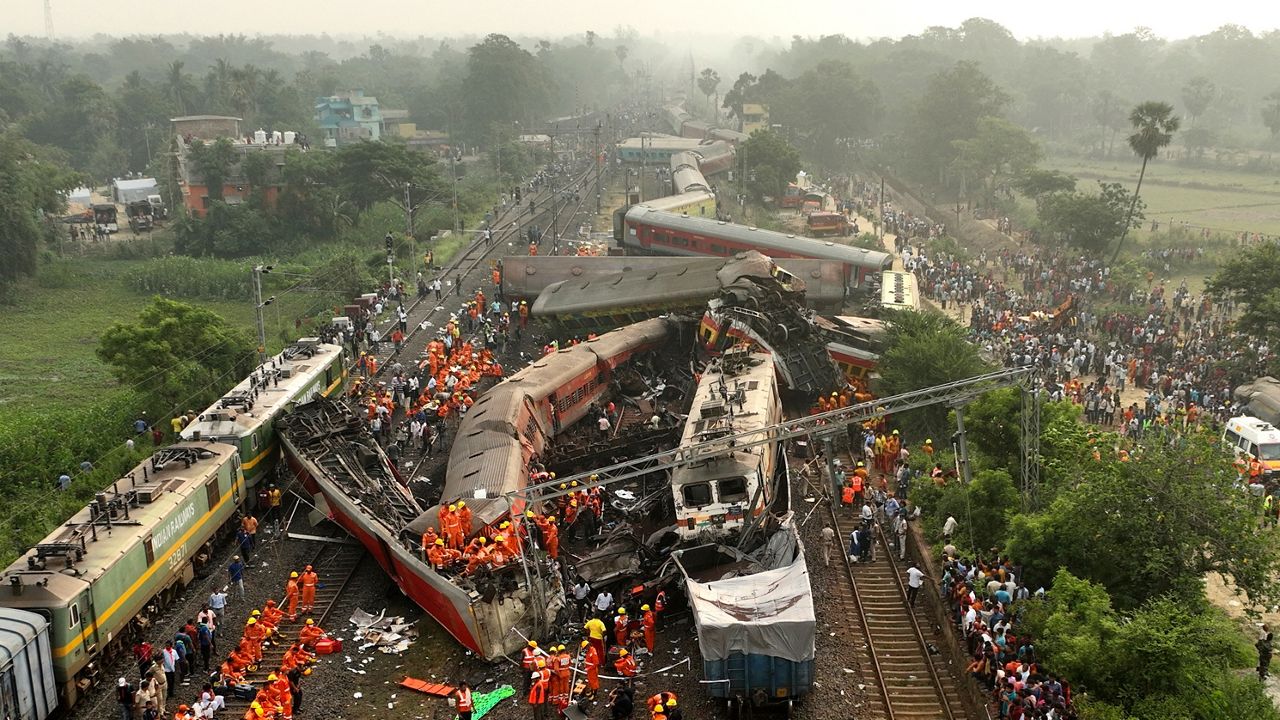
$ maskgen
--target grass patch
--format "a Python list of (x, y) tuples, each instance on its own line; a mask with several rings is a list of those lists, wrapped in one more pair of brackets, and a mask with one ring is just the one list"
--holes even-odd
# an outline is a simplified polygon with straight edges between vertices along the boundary
[[(149, 301), (151, 296), (127, 289), (124, 277), (147, 261), (79, 258), (58, 261), (40, 269), (47, 281), (25, 281), (16, 294), (16, 304), (4, 308), (0, 328), (0, 384), (0, 413), (13, 409), (58, 407), (68, 412), (77, 411), (120, 389), (109, 368), (94, 355), (101, 333), (116, 322), (131, 322)], [(266, 309), (264, 317), (269, 349), (276, 350), (283, 346), (282, 333), (290, 337), (296, 334), (295, 319), (317, 304), (317, 299), (299, 291), (285, 295)], [(237, 326), (256, 336), (255, 315), (250, 297), (243, 301), (183, 299), (189, 303), (212, 310)]]
[[(1159, 220), (1163, 226), (1184, 221), (1198, 227), (1208, 227), (1217, 232), (1233, 234), (1243, 231), (1280, 235), (1280, 182), (1274, 176), (1219, 168), (1199, 168), (1158, 162), (1149, 165), (1142, 189), (1142, 197), (1147, 205), (1147, 221), (1142, 232), (1146, 232), (1152, 219)], [(1141, 163), (1135, 158), (1100, 160), (1051, 156), (1044, 165), (1080, 177), (1082, 189), (1092, 189), (1096, 180), (1121, 183), (1131, 190), (1137, 181)]]

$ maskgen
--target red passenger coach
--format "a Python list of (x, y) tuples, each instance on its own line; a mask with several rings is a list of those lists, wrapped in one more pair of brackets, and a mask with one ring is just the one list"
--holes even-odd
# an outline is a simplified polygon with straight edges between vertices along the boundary
[(728, 256), (751, 249), (775, 259), (806, 258), (835, 261), (843, 265), (845, 282), (851, 286), (859, 286), (870, 279), (878, 279), (879, 273), (892, 267), (892, 257), (887, 253), (854, 247), (837, 242), (818, 240), (704, 218), (659, 211), (645, 206), (636, 206), (627, 212), (619, 241), (627, 253), (687, 256)]

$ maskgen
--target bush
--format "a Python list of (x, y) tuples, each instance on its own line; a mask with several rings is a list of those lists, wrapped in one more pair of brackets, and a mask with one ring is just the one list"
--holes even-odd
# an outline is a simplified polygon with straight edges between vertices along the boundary
[(185, 256), (171, 256), (151, 260), (125, 273), (123, 279), (125, 286), (135, 292), (145, 295), (158, 295), (175, 298), (230, 299), (241, 300), (252, 297), (252, 284), (251, 275), (253, 263), (209, 258), (196, 258)]

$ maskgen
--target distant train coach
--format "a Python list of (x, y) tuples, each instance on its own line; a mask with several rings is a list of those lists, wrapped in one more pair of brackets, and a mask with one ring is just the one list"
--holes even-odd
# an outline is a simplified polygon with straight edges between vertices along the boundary
[(688, 256), (729, 256), (743, 251), (754, 250), (775, 259), (792, 258), (807, 258), (837, 261), (843, 265), (845, 282), (851, 286), (860, 286), (870, 280), (879, 278), (880, 273), (892, 267), (892, 257), (887, 253), (855, 247), (831, 241), (818, 240), (704, 218), (692, 217), (654, 210), (644, 206), (636, 206), (627, 211), (623, 223), (614, 229), (617, 241), (628, 253)]

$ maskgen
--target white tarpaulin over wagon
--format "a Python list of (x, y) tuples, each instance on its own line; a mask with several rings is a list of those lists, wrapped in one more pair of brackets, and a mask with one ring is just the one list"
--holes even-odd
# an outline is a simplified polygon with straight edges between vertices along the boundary
[(698, 632), (700, 648), (704, 660), (722, 660), (735, 653), (773, 656), (796, 662), (812, 661), (815, 656), (816, 621), (809, 576), (796, 530), (788, 524), (770, 538), (766, 551), (766, 565), (774, 565), (768, 558), (791, 561), (779, 567), (753, 574), (705, 583), (686, 578), (686, 586)]

